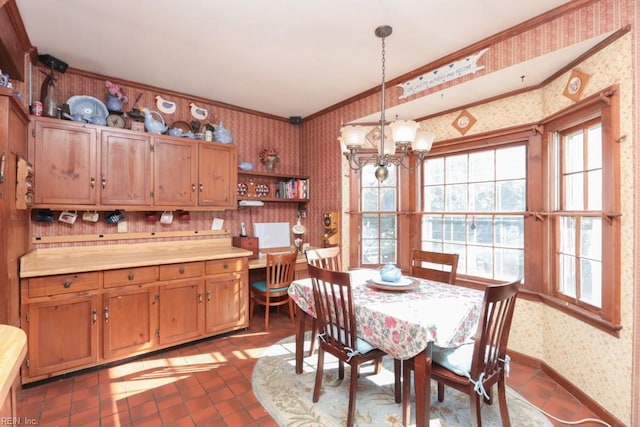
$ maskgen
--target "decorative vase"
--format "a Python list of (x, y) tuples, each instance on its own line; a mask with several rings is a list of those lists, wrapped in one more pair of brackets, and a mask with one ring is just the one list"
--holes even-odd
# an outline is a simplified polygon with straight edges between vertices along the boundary
[(120, 99), (116, 96), (108, 93), (107, 96), (107, 101), (106, 106), (108, 110), (114, 112), (121, 112), (124, 104), (124, 98)]
[(273, 172), (275, 165), (277, 161), (277, 158), (273, 156), (270, 156), (266, 158), (265, 163), (267, 170), (269, 173)]

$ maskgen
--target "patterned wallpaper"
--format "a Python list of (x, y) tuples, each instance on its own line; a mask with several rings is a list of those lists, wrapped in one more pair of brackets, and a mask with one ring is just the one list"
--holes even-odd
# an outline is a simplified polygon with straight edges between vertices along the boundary
[[(513, 349), (544, 361), (626, 424), (631, 417), (631, 381), (633, 266), (625, 263), (622, 269), (622, 332), (620, 338), (615, 338), (542, 304), (519, 300), (511, 341)], [(379, 112), (380, 94), (374, 94), (304, 121), (302, 126), (294, 126), (285, 121), (197, 101), (198, 106), (206, 107), (232, 131), (239, 151), (239, 160), (255, 161), (258, 169), (257, 154), (263, 146), (275, 146), (284, 157), (278, 168), (282, 171), (307, 174), (311, 179), (311, 200), (303, 223), (307, 226), (306, 241), (320, 246), (322, 234), (321, 213), (332, 210), (343, 212), (347, 209), (349, 170), (340, 152), (338, 141), (340, 123)], [(469, 75), (402, 100), (398, 98), (401, 90), (395, 86), (387, 87), (386, 99), (389, 107), (453, 86), (465, 81), (621, 28), (632, 23), (634, 0), (598, 0), (563, 16), (493, 44), (480, 61), (486, 68), (475, 75)], [(621, 194), (633, 195), (632, 134), (632, 52), (630, 36), (626, 36), (579, 65), (581, 71), (592, 75), (584, 97), (616, 82), (622, 86), (622, 133), (628, 136), (623, 148)], [(468, 135), (534, 121), (571, 104), (562, 94), (568, 73), (541, 89), (468, 109), (479, 121), (469, 130)], [(284, 221), (295, 222), (296, 205), (271, 205), (261, 208), (250, 208), (214, 213), (193, 213), (189, 224), (174, 222), (171, 229), (209, 229), (212, 216), (225, 218), (225, 227), (237, 235), (240, 222)], [(191, 121), (187, 107), (191, 97), (123, 83), (124, 92), (133, 99), (142, 91), (141, 105), (154, 106), (153, 97), (158, 94), (179, 104), (178, 112), (166, 118), (169, 123), (178, 120)], [(61, 99), (77, 94), (88, 94), (104, 99), (103, 80), (77, 75), (70, 70), (58, 81)], [(70, 227), (57, 222), (46, 226), (32, 223), (34, 236), (112, 232), (103, 223)], [(633, 198), (623, 199), (623, 259), (633, 259)], [(460, 136), (451, 124), (459, 111), (424, 121), (421, 126), (435, 131), (440, 141)], [(143, 213), (128, 213), (129, 231), (164, 229), (161, 225), (145, 223)], [(348, 216), (342, 215), (344, 251), (348, 251)], [(42, 73), (34, 71), (34, 78), (41, 80)]]

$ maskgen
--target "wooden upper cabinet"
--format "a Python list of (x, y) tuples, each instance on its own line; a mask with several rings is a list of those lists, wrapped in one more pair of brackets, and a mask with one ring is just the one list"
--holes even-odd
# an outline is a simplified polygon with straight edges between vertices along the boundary
[(199, 180), (198, 191), (198, 205), (203, 206), (235, 207), (237, 202), (236, 198), (237, 176), (236, 171), (237, 167), (235, 146), (209, 143), (203, 143), (199, 145), (198, 160), (198, 176)]
[(188, 139), (181, 140), (173, 138), (154, 138), (154, 204), (160, 206), (195, 206), (197, 198), (196, 188), (197, 178), (197, 145)]
[(54, 120), (35, 121), (33, 136), (35, 137), (33, 158), (34, 170), (34, 200), (36, 204), (57, 205), (96, 205), (98, 179), (97, 166), (97, 132), (95, 128), (80, 125), (72, 126), (65, 122)]
[(120, 131), (104, 130), (101, 133), (101, 169), (99, 186), (100, 190), (100, 203), (104, 205), (126, 206), (135, 205), (151, 205), (152, 178), (152, 154), (149, 136)]

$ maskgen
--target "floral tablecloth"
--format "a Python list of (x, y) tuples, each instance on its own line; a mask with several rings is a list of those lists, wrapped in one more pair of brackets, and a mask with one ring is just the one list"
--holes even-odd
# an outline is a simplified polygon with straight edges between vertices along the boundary
[[(418, 287), (408, 292), (390, 292), (370, 288), (365, 282), (378, 274), (375, 270), (364, 269), (351, 271), (351, 278), (358, 336), (397, 359), (409, 359), (424, 350), (430, 341), (441, 347), (455, 347), (467, 341), (474, 335), (482, 303), (483, 293), (473, 289), (421, 279)], [(316, 318), (311, 279), (294, 280), (288, 291), (290, 296), (300, 308), (310, 315)]]

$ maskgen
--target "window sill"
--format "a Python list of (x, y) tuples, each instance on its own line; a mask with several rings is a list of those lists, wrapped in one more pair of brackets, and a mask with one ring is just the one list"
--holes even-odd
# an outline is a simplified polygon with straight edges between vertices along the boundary
[[(523, 286), (519, 291), (518, 297), (530, 301), (540, 302), (588, 324), (602, 331), (619, 338), (622, 327), (621, 325), (606, 321), (586, 310), (569, 304), (566, 301), (530, 290)], [(463, 286), (475, 289), (483, 290), (485, 287), (496, 283), (474, 280), (470, 277), (458, 276), (457, 284)]]

